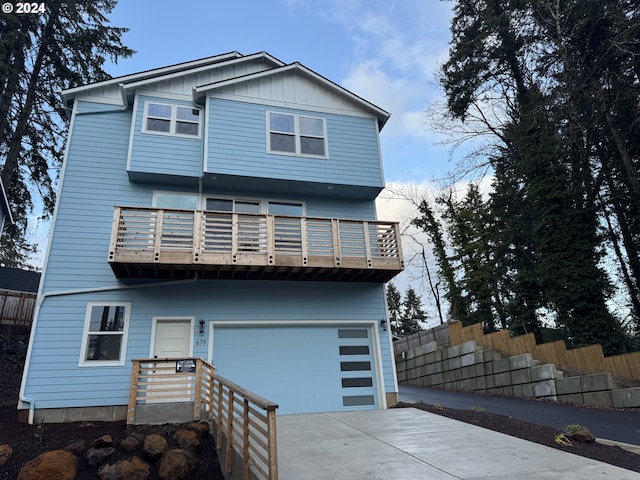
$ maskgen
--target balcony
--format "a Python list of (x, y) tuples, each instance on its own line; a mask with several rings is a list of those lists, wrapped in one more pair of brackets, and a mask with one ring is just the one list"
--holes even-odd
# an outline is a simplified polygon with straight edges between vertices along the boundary
[(116, 278), (143, 279), (181, 279), (196, 276), (202, 279), (301, 280), (322, 281), (386, 282), (404, 269), (398, 224), (394, 222), (364, 221), (208, 211), (195, 211), (129, 207), (115, 207), (108, 259)]

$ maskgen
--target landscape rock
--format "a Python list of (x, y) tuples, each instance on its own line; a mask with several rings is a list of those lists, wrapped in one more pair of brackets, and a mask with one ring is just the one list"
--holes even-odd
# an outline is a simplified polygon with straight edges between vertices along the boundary
[(192, 430), (179, 430), (173, 435), (173, 439), (177, 444), (179, 449), (187, 450), (193, 453), (195, 453), (200, 446), (200, 442), (199, 438), (198, 433)]
[(13, 450), (11, 446), (7, 444), (3, 444), (5, 445), (0, 445), (0, 465), (2, 465), (8, 461), (11, 456), (13, 452)]
[(86, 458), (90, 466), (95, 467), (101, 466), (106, 458), (115, 452), (115, 450), (113, 447), (99, 448), (93, 448), (93, 447), (88, 450), (86, 454)]
[(124, 450), (128, 452), (132, 452), (136, 450), (138, 447), (140, 443), (137, 438), (133, 437), (134, 436), (130, 436), (123, 439), (120, 443), (120, 447)]
[(93, 446), (97, 448), (100, 448), (110, 446), (113, 444), (113, 440), (111, 435), (103, 435), (103, 436), (93, 442)]
[(163, 480), (186, 480), (190, 477), (195, 465), (195, 460), (192, 454), (186, 450), (176, 449), (170, 451), (164, 456), (159, 469), (159, 478)]
[(143, 444), (143, 451), (145, 455), (152, 459), (156, 459), (160, 457), (165, 454), (168, 450), (168, 444), (165, 438), (158, 434), (152, 434), (145, 437)]
[(191, 430), (195, 431), (198, 435), (198, 437), (202, 438), (203, 437), (209, 433), (209, 424), (206, 422), (193, 422), (188, 424), (188, 428)]
[(77, 472), (78, 460), (76, 456), (69, 452), (62, 450), (53, 450), (42, 454), (36, 458), (28, 462), (23, 466), (18, 475), (18, 480), (74, 480)]
[(83, 454), (85, 450), (86, 444), (84, 440), (79, 440), (70, 444), (63, 449), (77, 456), (79, 456)]
[(99, 469), (98, 474), (100, 480), (146, 480), (150, 474), (150, 466), (138, 457), (134, 457), (129, 460), (124, 460), (112, 465), (104, 465)]
[(576, 441), (583, 443), (591, 443), (595, 442), (595, 438), (589, 431), (585, 430), (579, 430), (572, 434), (570, 437)]

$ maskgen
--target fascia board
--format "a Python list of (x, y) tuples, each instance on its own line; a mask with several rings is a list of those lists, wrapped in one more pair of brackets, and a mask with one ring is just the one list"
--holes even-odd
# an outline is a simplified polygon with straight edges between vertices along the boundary
[(185, 70), (151, 78), (141, 80), (136, 82), (128, 83), (124, 83), (123, 88), (126, 90), (132, 90), (137, 88), (155, 83), (169, 80), (188, 74), (198, 73), (213, 68), (225, 67), (240, 63), (257, 59), (264, 58), (271, 62), (278, 67), (286, 64), (264, 52), (254, 54), (216, 63), (211, 65), (207, 65), (185, 71)]

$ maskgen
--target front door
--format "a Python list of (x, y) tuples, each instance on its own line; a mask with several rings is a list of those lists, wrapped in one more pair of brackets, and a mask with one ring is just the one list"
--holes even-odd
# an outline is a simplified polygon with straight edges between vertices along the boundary
[(160, 359), (176, 359), (168, 363), (161, 362), (156, 364), (153, 378), (149, 379), (148, 396), (147, 403), (183, 402), (188, 401), (191, 391), (189, 387), (194, 377), (176, 373), (176, 360), (185, 359), (191, 357), (192, 318), (155, 318), (155, 336), (152, 345), (153, 349), (151, 353), (153, 358)]
[(170, 318), (172, 319), (157, 319), (154, 345), (152, 354), (153, 358), (186, 358), (190, 356), (191, 319)]

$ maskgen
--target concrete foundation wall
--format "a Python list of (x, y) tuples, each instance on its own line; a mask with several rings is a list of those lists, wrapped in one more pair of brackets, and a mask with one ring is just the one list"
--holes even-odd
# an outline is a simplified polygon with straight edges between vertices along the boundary
[(434, 341), (396, 354), (396, 368), (399, 382), (414, 385), (528, 398), (535, 398), (589, 405), (618, 408), (640, 407), (640, 388), (619, 389), (612, 375), (608, 373), (591, 374), (565, 378), (563, 372), (556, 369), (554, 364), (546, 364), (542, 365), (528, 354), (513, 356), (507, 356), (495, 350), (479, 346), (474, 341), (452, 346), (441, 346)]

